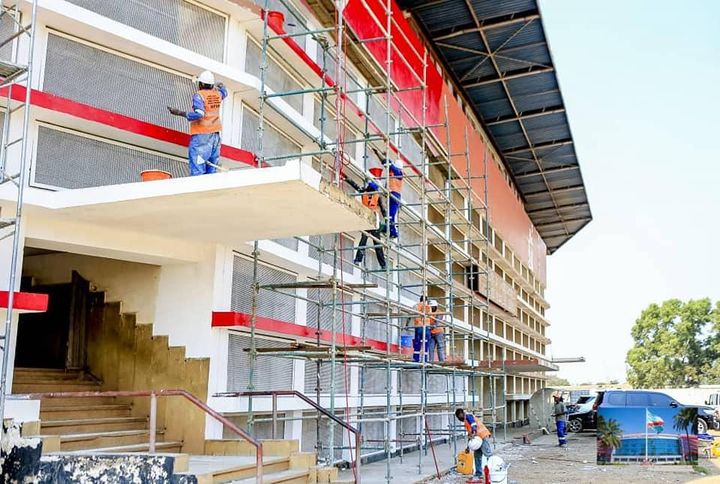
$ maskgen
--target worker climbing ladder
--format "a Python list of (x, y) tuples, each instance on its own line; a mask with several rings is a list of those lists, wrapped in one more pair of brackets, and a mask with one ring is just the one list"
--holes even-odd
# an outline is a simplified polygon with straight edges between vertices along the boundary
[(0, 244), (10, 238), (12, 246), (10, 251), (9, 272), (7, 281), (8, 297), (4, 328), (0, 341), (2, 348), (2, 364), (0, 379), (0, 419), (4, 419), (6, 398), (11, 390), (11, 378), (9, 374), (11, 346), (13, 341), (13, 327), (17, 318), (17, 313), (14, 309), (15, 294), (19, 286), (19, 261), (23, 244), (22, 225), (24, 191), (28, 184), (29, 174), (29, 154), (28, 135), (32, 89), (34, 48), (35, 40), (35, 21), (37, 10), (37, 0), (32, 0), (28, 9), (20, 9), (20, 2), (13, 3), (2, 0), (0, 15), (0, 22), (12, 24), (12, 29), (10, 35), (0, 40), (0, 89), (5, 99), (5, 106), (0, 149), (0, 186), (10, 187), (13, 199), (10, 209), (15, 211), (12, 215), (0, 214)]

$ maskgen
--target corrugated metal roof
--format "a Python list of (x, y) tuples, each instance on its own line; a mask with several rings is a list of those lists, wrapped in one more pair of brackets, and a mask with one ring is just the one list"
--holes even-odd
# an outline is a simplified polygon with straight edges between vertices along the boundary
[(486, 128), (512, 176), (523, 199), (526, 209), (551, 254), (591, 221), (592, 217), (563, 101), (536, 0), (399, 0), (400, 6), (411, 12), (457, 84), (462, 90)]

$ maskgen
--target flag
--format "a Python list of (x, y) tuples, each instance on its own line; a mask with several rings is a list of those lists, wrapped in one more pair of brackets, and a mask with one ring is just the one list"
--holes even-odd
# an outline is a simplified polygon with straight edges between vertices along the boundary
[(663, 419), (659, 416), (652, 413), (648, 410), (646, 410), (646, 415), (647, 427), (649, 430), (653, 430), (658, 434), (664, 431), (664, 423)]

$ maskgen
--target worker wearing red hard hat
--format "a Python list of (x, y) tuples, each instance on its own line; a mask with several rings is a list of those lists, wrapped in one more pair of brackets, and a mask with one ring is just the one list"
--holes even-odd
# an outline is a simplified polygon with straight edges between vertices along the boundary
[(401, 204), (401, 194), (403, 186), (403, 170), (394, 164), (388, 157), (383, 155), (380, 151), (373, 147), (372, 150), (389, 172), (388, 184), (387, 188), (389, 192), (389, 234), (391, 238), (398, 238), (397, 219), (398, 214)]
[(198, 89), (192, 99), (192, 111), (187, 112), (168, 106), (169, 112), (173, 115), (185, 117), (190, 123), (190, 132), (191, 136), (188, 153), (190, 176), (215, 173), (219, 164), (222, 125), (220, 118), (220, 110), (222, 102), (229, 94), (222, 83), (215, 83), (214, 75), (208, 71), (203, 71), (197, 78)]
[(386, 211), (381, 196), (380, 188), (376, 181), (369, 179), (363, 187), (347, 177), (346, 182), (359, 193), (361, 193), (361, 202), (376, 213), (376, 229), (361, 232), (361, 236), (354, 260), (354, 264), (358, 265), (362, 263), (369, 237), (372, 241), (372, 244), (375, 250), (377, 260), (381, 270), (386, 270), (386, 261), (383, 247), (380, 241), (382, 222), (386, 216)]

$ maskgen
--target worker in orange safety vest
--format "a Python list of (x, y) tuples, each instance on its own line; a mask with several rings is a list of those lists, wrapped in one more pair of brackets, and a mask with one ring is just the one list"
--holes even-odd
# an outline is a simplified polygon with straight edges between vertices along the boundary
[(415, 332), (413, 342), (413, 359), (416, 363), (420, 361), (420, 354), (423, 353), (425, 361), (427, 361), (429, 340), (431, 339), (431, 331), (429, 315), (431, 311), (430, 305), (428, 304), (425, 296), (423, 294), (420, 299), (415, 308), (418, 313), (419, 313), (414, 319)]
[(189, 170), (191, 176), (215, 173), (219, 165), (222, 126), (220, 116), (221, 102), (229, 95), (223, 83), (215, 83), (214, 75), (208, 71), (204, 71), (197, 77), (198, 89), (192, 99), (192, 111), (187, 112), (168, 106), (169, 112), (173, 115), (185, 117), (190, 123), (190, 140), (188, 152)]
[[(468, 439), (478, 436), (482, 441), (481, 447), (474, 451), (475, 471), (475, 477), (483, 477), (482, 458), (484, 456), (488, 458), (493, 455), (492, 445), (490, 441), (491, 433), (483, 423), (470, 413), (466, 413), (463, 408), (458, 408), (455, 412), (456, 418), (463, 423), (468, 435)], [(469, 448), (466, 448), (466, 452), (470, 452)]]
[(361, 200), (364, 205), (372, 210), (376, 213), (377, 228), (375, 229), (362, 232), (361, 236), (353, 263), (357, 265), (362, 263), (369, 237), (371, 239), (374, 247), (378, 264), (381, 270), (386, 270), (386, 261), (383, 247), (380, 240), (381, 232), (381, 221), (385, 220), (386, 212), (381, 196), (380, 188), (375, 180), (368, 180), (363, 188), (348, 177), (344, 180), (359, 193), (361, 193)]
[(398, 214), (401, 204), (401, 196), (403, 185), (403, 170), (393, 163), (388, 157), (383, 155), (380, 151), (373, 147), (372, 149), (383, 165), (387, 168), (389, 172), (387, 189), (389, 193), (389, 232), (390, 238), (398, 238), (397, 219)]

